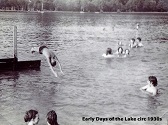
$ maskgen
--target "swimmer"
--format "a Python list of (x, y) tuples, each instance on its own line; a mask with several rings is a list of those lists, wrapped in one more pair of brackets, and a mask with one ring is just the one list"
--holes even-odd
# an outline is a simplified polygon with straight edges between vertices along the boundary
[(106, 53), (105, 52), (102, 56), (106, 58), (112, 58), (114, 56), (111, 48), (107, 48)]
[(125, 51), (124, 55), (125, 53), (124, 57), (127, 57), (129, 55), (130, 51), (129, 49), (125, 49)]
[(135, 39), (133, 37), (131, 40), (131, 43), (128, 45), (132, 48), (136, 48), (137, 46), (136, 42), (135, 44)]
[(128, 55), (129, 55), (130, 51), (129, 49), (125, 49), (125, 54)]
[(158, 90), (157, 89), (156, 87), (158, 83), (157, 82), (157, 78), (154, 76), (149, 76), (148, 79), (147, 83), (149, 83), (145, 86), (140, 88), (140, 90), (143, 90), (153, 95), (154, 97), (156, 95)]
[(30, 110), (28, 111), (27, 111), (24, 117), (24, 121), (28, 124), (26, 125), (37, 125), (39, 121), (39, 118), (38, 111), (34, 110)]
[(62, 67), (57, 57), (54, 52), (50, 50), (45, 46), (42, 46), (38, 47), (33, 47), (31, 50), (32, 53), (36, 52), (40, 52), (39, 53), (44, 55), (46, 58), (51, 70), (55, 76), (56, 77), (57, 77), (57, 73), (58, 72), (54, 71), (53, 67), (55, 67), (57, 62), (58, 62), (61, 73), (64, 74), (62, 70)]
[(138, 40), (137, 47), (143, 47), (143, 45), (141, 41), (141, 38), (139, 37), (136, 39)]
[(122, 47), (118, 47), (118, 52), (117, 50), (118, 54), (123, 54), (123, 48)]
[(136, 28), (138, 31), (139, 27), (139, 23), (138, 22)]
[(57, 115), (55, 111), (53, 110), (52, 110), (48, 112), (46, 117), (47, 119), (47, 125), (58, 125), (57, 120)]
[(122, 47), (118, 47), (118, 49), (116, 53), (117, 55), (118, 53), (118, 57), (119, 56), (123, 54), (123, 48)]
[(120, 40), (118, 43), (118, 46), (123, 46), (123, 44)]
[(106, 53), (106, 55), (112, 55), (112, 49), (111, 48), (107, 48)]

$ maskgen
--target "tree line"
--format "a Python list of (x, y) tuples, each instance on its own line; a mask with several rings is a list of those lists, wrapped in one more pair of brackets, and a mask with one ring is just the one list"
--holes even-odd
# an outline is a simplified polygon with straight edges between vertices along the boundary
[(33, 11), (43, 10), (58, 11), (76, 11), (95, 12), (114, 12), (118, 11), (125, 12), (163, 12), (168, 11), (168, 0), (0, 0), (0, 9), (3, 10), (14, 10)]

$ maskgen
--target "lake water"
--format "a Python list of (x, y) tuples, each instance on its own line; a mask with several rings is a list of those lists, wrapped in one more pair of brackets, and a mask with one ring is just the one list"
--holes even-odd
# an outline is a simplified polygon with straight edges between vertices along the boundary
[[(18, 56), (24, 55), (30, 58), (37, 58), (42, 60), (40, 70), (29, 70), (14, 72), (0, 72), (0, 117), (1, 125), (25, 125), (23, 118), (26, 110), (35, 109), (39, 111), (40, 119), (39, 125), (46, 125), (46, 116), (47, 112), (53, 109), (57, 112), (58, 118), (58, 123), (61, 125), (133, 125), (166, 125), (168, 117), (168, 13), (159, 14), (155, 13), (141, 14), (143, 13), (124, 13), (126, 14), (106, 13), (99, 14), (93, 13), (65, 13), (61, 12), (31, 13), (0, 12), (0, 28), (9, 27), (16, 25), (18, 34)], [(126, 49), (131, 39), (137, 37), (136, 24), (140, 23), (140, 28), (138, 34), (142, 39), (144, 47), (136, 49), (132, 49), (129, 57), (125, 58), (118, 58), (106, 59), (101, 56), (109, 46), (115, 51), (117, 50), (117, 43), (121, 41)], [(58, 71), (59, 77), (55, 78), (49, 68), (45, 58), (41, 55), (37, 54), (33, 55), (30, 52), (31, 47), (40, 45), (42, 43), (47, 45), (51, 50), (55, 51), (63, 67), (64, 76)], [(143, 93), (138, 89), (145, 85), (149, 75), (157, 76), (159, 93), (155, 98)], [(7, 38), (3, 36), (3, 30), (1, 30), (0, 58), (11, 57), (13, 53), (13, 49), (12, 38)], [(106, 118), (117, 117), (124, 118), (135, 117), (136, 121), (94, 121), (83, 121), (81, 117), (99, 117)], [(161, 121), (137, 121), (139, 117), (145, 118), (150, 117), (163, 117)]]

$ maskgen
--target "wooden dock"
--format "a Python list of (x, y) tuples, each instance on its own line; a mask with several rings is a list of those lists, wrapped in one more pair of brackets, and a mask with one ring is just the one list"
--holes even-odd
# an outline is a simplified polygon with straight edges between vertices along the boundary
[(14, 25), (13, 38), (14, 53), (14, 57), (12, 58), (8, 58), (0, 59), (0, 71), (9, 70), (14, 71), (18, 70), (31, 69), (40, 69), (41, 64), (41, 60), (34, 60), (22, 57), (18, 59), (17, 54), (17, 27), (15, 26)]
[(0, 59), (0, 71), (9, 70), (14, 71), (18, 70), (31, 69), (39, 69), (41, 65), (41, 60), (32, 60), (20, 61), (16, 61), (18, 60), (14, 58), (10, 58), (8, 59)]

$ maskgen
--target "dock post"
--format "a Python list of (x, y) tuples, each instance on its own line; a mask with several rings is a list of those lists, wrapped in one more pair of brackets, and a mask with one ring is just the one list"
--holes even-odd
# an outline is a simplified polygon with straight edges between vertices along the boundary
[(17, 66), (18, 59), (17, 54), (17, 28), (15, 25), (13, 28), (13, 40), (14, 54), (13, 66), (13, 70), (16, 70)]

